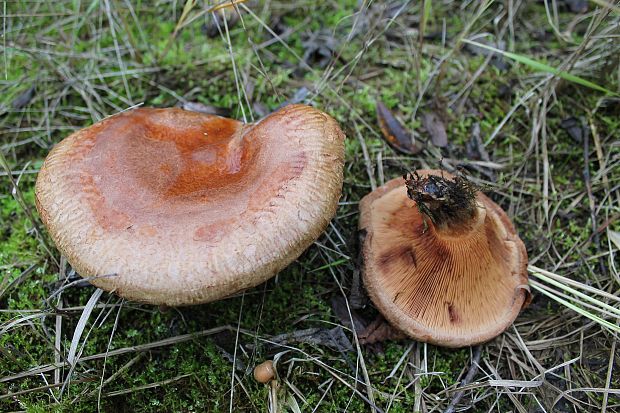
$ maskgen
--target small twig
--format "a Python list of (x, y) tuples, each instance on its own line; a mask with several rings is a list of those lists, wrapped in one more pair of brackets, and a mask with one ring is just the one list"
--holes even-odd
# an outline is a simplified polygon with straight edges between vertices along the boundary
[[(590, 211), (591, 224), (594, 244), (597, 252), (600, 254), (600, 238), (598, 230), (597, 232), (596, 209), (595, 199), (593, 194), (589, 164), (590, 163), (589, 154), (590, 149), (589, 146), (589, 130), (586, 125), (582, 125), (584, 150), (584, 165), (583, 174), (588, 198)], [(607, 274), (604, 262), (602, 256), (599, 259), (599, 269), (603, 275)]]
[[(472, 362), (467, 374), (460, 384), (460, 388), (466, 386), (471, 383), (474, 378), (478, 372), (482, 349), (482, 345), (477, 345), (473, 350)], [(458, 404), (466, 391), (462, 390), (456, 393), (448, 407), (443, 413), (454, 413), (457, 404)]]

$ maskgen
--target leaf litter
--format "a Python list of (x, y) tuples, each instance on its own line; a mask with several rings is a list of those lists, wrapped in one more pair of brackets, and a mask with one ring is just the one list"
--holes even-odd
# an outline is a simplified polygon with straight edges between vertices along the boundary
[(412, 134), (402, 125), (385, 105), (384, 103), (378, 100), (376, 103), (376, 111), (377, 117), (383, 138), (388, 145), (399, 152), (412, 155), (421, 152), (422, 147), (419, 143), (414, 141)]

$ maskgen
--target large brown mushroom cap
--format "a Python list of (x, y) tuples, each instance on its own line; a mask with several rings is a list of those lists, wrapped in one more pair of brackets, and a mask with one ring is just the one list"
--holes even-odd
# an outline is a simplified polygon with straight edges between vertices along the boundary
[(277, 273), (300, 255), (323, 231), (334, 214), (341, 191), (344, 156), (344, 135), (332, 117), (309, 106), (293, 105), (284, 108), (253, 124), (176, 109), (137, 109), (116, 115), (67, 137), (52, 150), (41, 169), (36, 185), (37, 208), (55, 243), (80, 275), (92, 278), (94, 285), (132, 300), (173, 306), (209, 302), (259, 284)]
[[(502, 332), (511, 324), (530, 297), (527, 285), (527, 254), (523, 243), (503, 210), (481, 192), (476, 193), (476, 215), (470, 225), (456, 230), (437, 228), (428, 218), (421, 214), (416, 204), (408, 197), (404, 179), (399, 178), (390, 181), (362, 199), (360, 206), (360, 229), (366, 231), (363, 251), (365, 263), (364, 282), (372, 301), (391, 324), (418, 340), (450, 347), (459, 347), (488, 341)], [(441, 171), (424, 170), (416, 172), (421, 175), (439, 175)]]

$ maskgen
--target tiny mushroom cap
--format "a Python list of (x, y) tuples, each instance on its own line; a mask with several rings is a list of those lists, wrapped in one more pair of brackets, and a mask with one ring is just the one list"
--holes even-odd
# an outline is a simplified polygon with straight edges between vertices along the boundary
[(275, 378), (275, 370), (273, 362), (274, 361), (268, 360), (256, 366), (253, 373), (256, 381), (260, 383), (267, 383)]
[(36, 182), (37, 209), (57, 246), (77, 272), (98, 287), (135, 301), (172, 306), (204, 303), (231, 295), (264, 282), (297, 258), (323, 231), (335, 213), (342, 186), (344, 155), (344, 136), (335, 120), (323, 112), (305, 105), (292, 105), (283, 108), (255, 123), (244, 124), (239, 121), (172, 108), (165, 109), (141, 108), (118, 114), (71, 135), (59, 143), (46, 158)]
[[(520, 311), (530, 300), (527, 273), (527, 255), (524, 245), (504, 211), (481, 192), (472, 189), (471, 213), (459, 222), (450, 222), (446, 225), (430, 219), (408, 195), (409, 181), (399, 178), (392, 180), (364, 197), (360, 204), (360, 229), (365, 236), (363, 248), (364, 264), (364, 283), (374, 304), (391, 324), (418, 340), (449, 347), (460, 347), (485, 342), (502, 333), (514, 320)], [(430, 177), (445, 177), (448, 184), (454, 179), (450, 174), (436, 170), (419, 170), (416, 176), (426, 185), (425, 191), (438, 192), (439, 179)], [(432, 194), (423, 194), (418, 200), (430, 199)]]

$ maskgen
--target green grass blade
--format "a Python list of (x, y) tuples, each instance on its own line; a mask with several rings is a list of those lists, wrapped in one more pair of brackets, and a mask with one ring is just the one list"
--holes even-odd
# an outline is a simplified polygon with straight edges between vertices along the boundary
[(339, 259), (328, 264), (321, 266), (310, 271), (311, 272), (315, 272), (330, 268), (330, 267), (334, 267), (347, 262), (350, 260), (348, 259)]
[(532, 275), (536, 276), (543, 275), (546, 277), (562, 283), (562, 284), (574, 287), (589, 293), (597, 295), (605, 298), (612, 301), (620, 303), (620, 298), (614, 295), (590, 286), (575, 280), (565, 277), (559, 275), (550, 271), (537, 267), (533, 265), (528, 265), (528, 270)]
[(526, 65), (537, 71), (545, 72), (553, 74), (565, 80), (611, 95), (619, 95), (603, 87), (580, 77), (558, 69), (541, 62), (537, 61), (525, 56), (501, 50), (494, 47), (476, 42), (466, 39), (462, 39), (463, 42), (470, 44), (474, 46), (489, 50), (502, 55), (515, 61)]
[(548, 291), (542, 288), (534, 283), (529, 283), (533, 288), (557, 302), (561, 304), (583, 316), (588, 318), (609, 329), (617, 333), (620, 333), (620, 326), (614, 324), (571, 303)]
[(422, 39), (426, 31), (426, 27), (430, 18), (431, 12), (432, 0), (424, 0), (423, 3), (423, 17), (420, 24), (420, 38)]
[(578, 291), (558, 281), (556, 281), (539, 273), (532, 273), (532, 275), (571, 294), (611, 312), (618, 315), (620, 318), (620, 309), (612, 306), (602, 301), (592, 297), (588, 295)]

